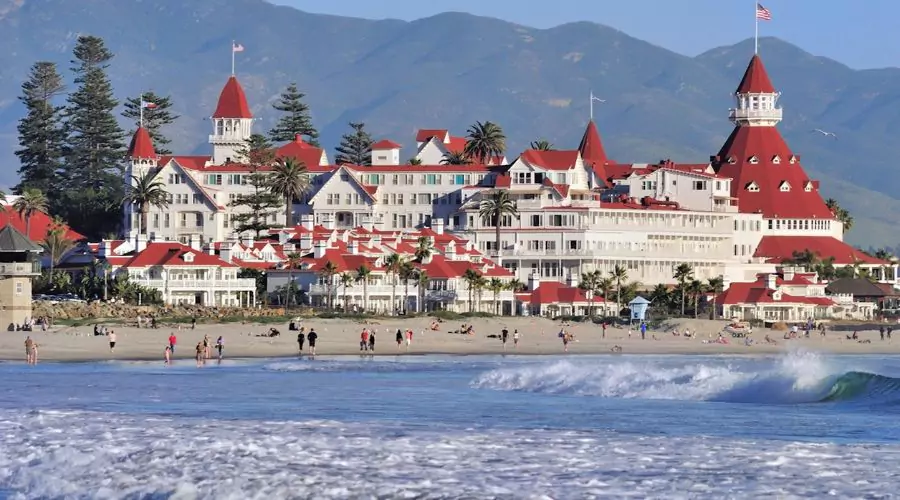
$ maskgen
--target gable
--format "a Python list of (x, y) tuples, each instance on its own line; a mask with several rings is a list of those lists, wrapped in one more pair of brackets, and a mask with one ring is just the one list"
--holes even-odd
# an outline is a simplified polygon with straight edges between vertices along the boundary
[[(173, 196), (179, 193), (191, 195), (190, 203), (193, 203), (193, 194), (200, 194), (204, 200), (204, 207), (214, 211), (224, 210), (225, 207), (219, 204), (211, 193), (200, 184), (197, 179), (192, 176), (190, 172), (179, 164), (177, 160), (174, 159), (165, 166), (161, 168), (156, 177), (162, 182), (167, 192)], [(180, 176), (178, 184), (170, 184), (170, 174)], [(184, 186), (181, 188), (174, 188), (174, 186)]]
[[(330, 176), (309, 200), (310, 206), (319, 203), (327, 203), (327, 196), (330, 194), (337, 194), (341, 195), (352, 194), (358, 194), (366, 204), (371, 205), (374, 200), (375, 189), (368, 190), (366, 186), (362, 185), (352, 172), (345, 168), (341, 167), (330, 174)], [(372, 188), (377, 188), (377, 186), (369, 186)]]

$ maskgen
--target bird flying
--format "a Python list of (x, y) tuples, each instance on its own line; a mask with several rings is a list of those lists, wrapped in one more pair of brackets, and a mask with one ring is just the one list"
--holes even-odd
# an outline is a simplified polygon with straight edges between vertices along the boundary
[(811, 132), (816, 132), (821, 134), (825, 136), (829, 136), (834, 138), (836, 139), (837, 137), (835, 133), (826, 131), (818, 128), (811, 130)]

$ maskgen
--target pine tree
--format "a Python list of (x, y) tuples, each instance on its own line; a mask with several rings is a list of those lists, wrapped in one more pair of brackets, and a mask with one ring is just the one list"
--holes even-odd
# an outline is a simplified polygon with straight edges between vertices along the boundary
[(112, 87), (105, 71), (113, 56), (100, 37), (85, 35), (79, 37), (74, 50), (73, 70), (78, 88), (68, 96), (68, 107), (65, 111), (67, 139), (64, 165), (61, 171), (61, 181), (66, 184), (61, 196), (51, 199), (51, 213), (60, 216), (88, 237), (97, 238), (118, 230), (122, 221), (122, 205), (124, 197), (124, 135), (114, 115), (118, 102), (114, 97)]
[(293, 141), (296, 135), (302, 135), (308, 143), (317, 146), (319, 145), (317, 141), (319, 134), (312, 123), (309, 107), (303, 101), (305, 94), (299, 91), (295, 83), (291, 83), (280, 96), (280, 100), (273, 104), (274, 109), (285, 113), (269, 134), (271, 141), (278, 143)]
[[(153, 103), (156, 107), (143, 109), (143, 125), (150, 134), (157, 153), (163, 155), (168, 155), (172, 152), (165, 147), (172, 142), (161, 131), (162, 127), (173, 123), (179, 116), (172, 113), (171, 108), (171, 97), (157, 95), (152, 92), (147, 92), (141, 97), (128, 98), (124, 105), (125, 109), (122, 116), (133, 120), (135, 129), (140, 125), (142, 98), (145, 103)], [(133, 136), (134, 128), (128, 133)]]
[(84, 35), (79, 37), (74, 50), (73, 71), (76, 77), (74, 82), (80, 87), (68, 97), (67, 128), (69, 132), (67, 158), (64, 174), (68, 189), (98, 189), (121, 198), (124, 172), (122, 159), (124, 155), (124, 135), (113, 113), (119, 102), (114, 98), (111, 84), (105, 71), (113, 55), (105, 46), (104, 41), (99, 37)]
[(14, 153), (19, 157), (21, 166), (18, 171), (20, 182), (14, 189), (17, 194), (28, 188), (34, 188), (46, 193), (48, 197), (58, 197), (62, 186), (57, 180), (58, 172), (62, 164), (62, 159), (65, 142), (65, 134), (62, 124), (62, 115), (63, 107), (55, 105), (53, 101), (64, 91), (64, 84), (57, 70), (55, 63), (43, 61), (33, 64), (27, 81), (22, 84), (22, 94), (19, 98), (26, 108), (26, 116), (19, 121), (18, 128), (20, 149)]
[(244, 176), (244, 183), (253, 189), (252, 193), (238, 195), (228, 206), (234, 208), (244, 207), (244, 210), (232, 214), (231, 218), (234, 230), (239, 233), (247, 231), (253, 231), (258, 239), (261, 232), (273, 226), (269, 221), (274, 219), (283, 207), (281, 198), (271, 192), (268, 172), (261, 171), (265, 167), (269, 167), (275, 162), (275, 154), (272, 146), (265, 137), (259, 134), (254, 134), (249, 139), (246, 146), (240, 153), (243, 159), (250, 168), (250, 173)]
[(364, 130), (365, 124), (361, 122), (350, 122), (349, 124), (353, 131), (349, 134), (343, 135), (340, 144), (336, 149), (337, 155), (335, 160), (336, 164), (371, 165), (371, 149), (373, 142), (372, 137)]

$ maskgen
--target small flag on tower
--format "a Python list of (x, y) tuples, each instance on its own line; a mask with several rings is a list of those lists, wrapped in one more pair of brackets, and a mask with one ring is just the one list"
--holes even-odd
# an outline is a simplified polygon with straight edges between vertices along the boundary
[(152, 102), (142, 101), (142, 107), (148, 109), (155, 109), (159, 106), (157, 104)]
[(757, 3), (756, 18), (761, 20), (770, 21), (771, 19), (771, 13), (768, 9), (761, 5), (762, 4)]
[(234, 43), (232, 48), (233, 52), (243, 52), (244, 50), (244, 48), (242, 44)]

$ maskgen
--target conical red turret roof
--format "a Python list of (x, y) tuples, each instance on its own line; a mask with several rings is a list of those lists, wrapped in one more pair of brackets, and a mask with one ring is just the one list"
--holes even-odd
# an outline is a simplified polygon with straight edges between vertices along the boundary
[(759, 55), (754, 55), (751, 60), (735, 93), (775, 93), (776, 91), (770, 80), (766, 70)]
[(216, 109), (212, 117), (215, 118), (252, 118), (253, 116), (248, 105), (246, 97), (243, 88), (233, 74), (228, 80), (221, 92)]
[(587, 126), (580, 144), (578, 148), (585, 163), (590, 166), (596, 165), (601, 166), (606, 164), (608, 160), (597, 128), (595, 123), (592, 119)]
[(128, 151), (128, 156), (132, 159), (156, 159), (159, 157), (156, 153), (149, 133), (147, 129), (143, 127), (139, 127), (135, 132), (132, 138)]

